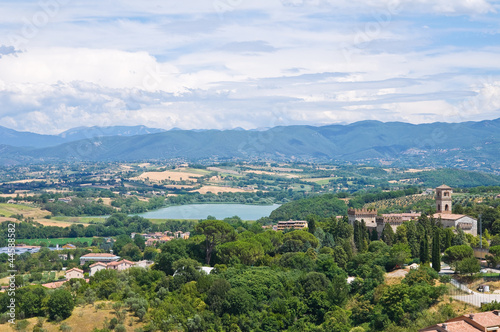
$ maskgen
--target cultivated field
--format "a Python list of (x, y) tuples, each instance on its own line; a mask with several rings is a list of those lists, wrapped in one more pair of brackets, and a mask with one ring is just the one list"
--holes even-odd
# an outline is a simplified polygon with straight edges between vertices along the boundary
[(52, 245), (56, 246), (54, 245), (60, 244), (58, 245), (72, 244), (76, 242), (85, 242), (89, 245), (92, 243), (93, 239), (92, 237), (79, 237), (77, 238), (63, 238), (41, 239), (19, 239), (18, 238), (17, 243), (23, 243), (29, 245), (33, 245), (37, 244), (37, 245), (42, 242), (47, 244), (48, 246)]
[(227, 187), (213, 186), (204, 186), (199, 189), (193, 191), (198, 192), (201, 194), (205, 194), (209, 192), (216, 194), (220, 192), (221, 193), (230, 192), (234, 193), (239, 192), (253, 192), (256, 190), (245, 190), (238, 188)]
[(33, 217), (35, 220), (40, 219), (47, 215), (51, 215), (49, 211), (42, 210), (38, 208), (17, 204), (10, 204), (0, 203), (0, 216), (9, 217), (16, 214), (21, 214), (25, 217)]
[(146, 172), (142, 174), (137, 177), (132, 178), (129, 180), (137, 180), (144, 181), (148, 179), (153, 182), (160, 182), (165, 180), (176, 181), (174, 182), (185, 181), (190, 181), (197, 182), (196, 178), (204, 176), (201, 174), (187, 172), (167, 171), (162, 172)]

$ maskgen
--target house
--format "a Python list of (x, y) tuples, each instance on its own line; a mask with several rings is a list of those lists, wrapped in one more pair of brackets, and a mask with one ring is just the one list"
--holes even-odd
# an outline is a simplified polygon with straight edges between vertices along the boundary
[(441, 323), (419, 330), (419, 332), (458, 332), (495, 331), (500, 332), (500, 310), (495, 310), (493, 311), (470, 314), (460, 316), (449, 320), (444, 323)]
[(83, 270), (77, 268), (73, 268), (71, 269), (66, 271), (65, 275), (67, 280), (78, 278), (76, 279), (83, 279), (84, 277)]
[(65, 245), (61, 247), (64, 249), (76, 249), (76, 246), (72, 244), (65, 244)]
[(69, 203), (73, 200), (72, 199), (68, 197), (66, 198), (58, 198), (59, 203), (60, 202)]
[(80, 257), (80, 265), (84, 265), (87, 262), (103, 262), (105, 263), (117, 261), (121, 258), (120, 257), (109, 253), (89, 253), (91, 254), (87, 254)]
[(107, 264), (102, 262), (98, 262), (89, 266), (90, 268), (90, 272), (89, 276), (92, 276), (97, 272), (101, 270), (103, 270), (107, 268)]
[(135, 264), (134, 262), (127, 260), (122, 260), (120, 261), (112, 262), (108, 263), (106, 268), (109, 269), (113, 269), (118, 271), (122, 271), (130, 268), (134, 266)]
[(308, 222), (306, 221), (302, 221), (298, 220), (294, 221), (295, 220), (291, 220), (287, 221), (278, 221), (277, 229), (278, 231), (288, 229), (300, 229), (307, 228), (308, 226)]

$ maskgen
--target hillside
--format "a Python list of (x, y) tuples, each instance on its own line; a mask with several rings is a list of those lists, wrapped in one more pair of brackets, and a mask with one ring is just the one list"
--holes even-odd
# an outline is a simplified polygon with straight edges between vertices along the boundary
[[(174, 158), (193, 160), (236, 159), (254, 159), (353, 162), (383, 165), (405, 166), (449, 167), (496, 172), (500, 167), (500, 119), (490, 121), (455, 123), (437, 123), (416, 125), (398, 122), (384, 123), (376, 121), (364, 121), (346, 125), (332, 125), (320, 127), (304, 126), (277, 127), (264, 131), (227, 130), (223, 131), (215, 130), (198, 131), (178, 130), (134, 136), (109, 136), (95, 137), (48, 147), (23, 150), (10, 147), (5, 149), (4, 159), (20, 163), (27, 162), (46, 162), (66, 160), (108, 161), (164, 160)], [(8, 140), (0, 140), (0, 144), (11, 145)]]

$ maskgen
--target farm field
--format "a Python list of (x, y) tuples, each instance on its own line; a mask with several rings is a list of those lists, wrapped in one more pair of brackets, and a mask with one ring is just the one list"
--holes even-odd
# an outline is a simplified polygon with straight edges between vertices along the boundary
[(21, 214), (25, 217), (32, 217), (35, 219), (42, 218), (47, 215), (50, 215), (50, 212), (42, 210), (38, 208), (17, 204), (12, 204), (0, 203), (0, 216), (9, 217), (15, 214)]
[(147, 180), (155, 182), (160, 182), (165, 180), (176, 181), (174, 182), (185, 181), (196, 181), (196, 178), (204, 176), (201, 174), (192, 172), (170, 171), (165, 171), (163, 172), (147, 172), (143, 173), (137, 177), (132, 178), (129, 180), (139, 180), (143, 181)]
[(68, 238), (36, 239), (19, 239), (18, 238), (17, 243), (23, 243), (29, 245), (33, 245), (38, 244), (42, 242), (47, 244), (48, 246), (52, 245), (56, 246), (55, 245), (59, 244), (60, 246), (66, 244), (70, 243), (72, 244), (75, 242), (87, 242), (88, 245), (90, 245), (93, 239), (92, 237), (79, 237), (77, 238)]
[(337, 179), (334, 177), (327, 177), (323, 178), (304, 178), (302, 179), (303, 181), (312, 182), (316, 183), (320, 185), (324, 185), (328, 184), (330, 180)]
[(227, 187), (213, 186), (204, 186), (199, 189), (193, 191), (197, 192), (201, 194), (205, 194), (209, 192), (216, 194), (220, 192), (224, 193), (227, 192), (235, 193), (238, 192), (255, 192), (255, 190), (245, 190), (238, 188)]

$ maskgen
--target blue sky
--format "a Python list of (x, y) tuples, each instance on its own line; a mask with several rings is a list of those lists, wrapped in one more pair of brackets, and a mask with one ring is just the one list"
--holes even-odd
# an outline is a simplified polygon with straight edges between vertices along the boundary
[(500, 118), (500, 1), (477, 0), (258, 0), (124, 1), (79, 1), (63, 0), (17, 1), (0, 1), (0, 125), (14, 129), (54, 134), (77, 126), (143, 125), (162, 128), (204, 129), (259, 128), (297, 124), (320, 125), (370, 120), (422, 123), (438, 121), (456, 122)]

